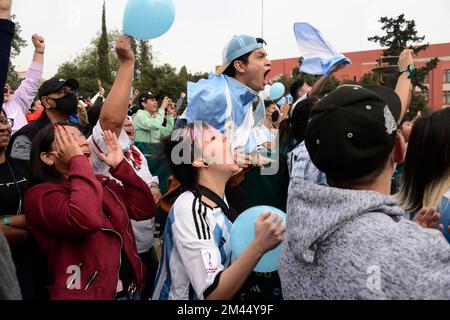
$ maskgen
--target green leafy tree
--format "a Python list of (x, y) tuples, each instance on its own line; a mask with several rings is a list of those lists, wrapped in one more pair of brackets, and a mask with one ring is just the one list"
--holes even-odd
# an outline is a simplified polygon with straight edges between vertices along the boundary
[[(411, 48), (415, 54), (416, 54), (427, 49), (430, 44), (416, 45), (414, 44), (421, 43), (425, 40), (425, 36), (419, 36), (416, 28), (416, 24), (414, 20), (407, 20), (404, 14), (402, 14), (394, 18), (383, 17), (379, 20), (383, 25), (382, 30), (386, 33), (381, 36), (379, 35), (368, 38), (368, 40), (379, 44), (384, 47), (387, 47), (383, 54), (386, 57), (394, 57), (384, 60), (391, 65), (397, 65), (398, 58), (404, 48)], [(414, 87), (419, 87), (422, 91), (427, 90), (427, 86), (424, 83), (425, 78), (430, 72), (432, 70), (436, 68), (439, 61), (436, 57), (430, 61), (422, 68), (418, 68), (415, 76), (412, 81)], [(418, 98), (414, 93), (411, 105), (410, 111), (413, 115), (427, 107), (426, 99)]]
[(102, 20), (102, 29), (100, 39), (98, 43), (98, 49), (97, 47), (98, 55), (98, 77), (103, 83), (107, 84), (111, 84), (111, 72), (109, 60), (109, 56), (110, 48), (109, 44), (108, 37), (106, 22), (106, 7), (104, 1), (103, 5)]
[(138, 59), (140, 64), (142, 68), (148, 67), (153, 65), (153, 55), (152, 48), (148, 41), (144, 41), (143, 40), (139, 41), (139, 57)]
[[(97, 83), (97, 79), (99, 79), (98, 72), (98, 54), (97, 50), (100, 39), (100, 34), (98, 34), (91, 42), (90, 46), (84, 49), (83, 52), (70, 61), (67, 61), (60, 65), (55, 76), (57, 77), (66, 79), (71, 78), (77, 79), (80, 83), (80, 94), (85, 97), (92, 97), (98, 90)], [(110, 62), (109, 73), (113, 74), (118, 70), (119, 64), (118, 59), (113, 49), (116, 40), (119, 35), (119, 30), (111, 30), (107, 36), (109, 49), (112, 48), (108, 52), (108, 58)], [(103, 83), (103, 85), (108, 92), (111, 87), (111, 83)]]
[(365, 74), (358, 82), (359, 85), (379, 85), (379, 73), (375, 71), (375, 72)]
[[(97, 79), (101, 79), (107, 93), (110, 90), (112, 81), (106, 82), (101, 76), (100, 67), (108, 66), (107, 70), (101, 71), (106, 74), (114, 77), (119, 67), (119, 62), (114, 49), (116, 40), (120, 33), (118, 30), (113, 30), (105, 34), (106, 29), (105, 20), (105, 8), (103, 5), (103, 19), (102, 32), (97, 34), (89, 46), (73, 59), (65, 62), (59, 66), (56, 76), (62, 78), (76, 78), (80, 83), (80, 95), (87, 97), (92, 97), (97, 91)], [(175, 68), (168, 64), (158, 65), (154, 64), (154, 59), (152, 47), (148, 41), (140, 41), (134, 40), (132, 43), (132, 49), (135, 54), (136, 59), (135, 76), (134, 86), (141, 92), (150, 91), (155, 94), (161, 96), (161, 100), (164, 96), (169, 96), (173, 101), (177, 100), (181, 92), (186, 92), (188, 81), (196, 82), (203, 78), (208, 78), (208, 73), (197, 73), (193, 74), (189, 73), (186, 67), (182, 67), (178, 73)], [(101, 57), (99, 54), (99, 47), (108, 49), (103, 54), (108, 60), (108, 64), (100, 63)]]
[[(139, 59), (135, 59), (134, 78), (135, 82), (138, 78), (139, 80), (140, 72), (140, 63)], [(137, 57), (138, 56), (138, 52), (137, 43), (136, 39), (132, 38), (131, 41), (131, 48), (135, 57)]]

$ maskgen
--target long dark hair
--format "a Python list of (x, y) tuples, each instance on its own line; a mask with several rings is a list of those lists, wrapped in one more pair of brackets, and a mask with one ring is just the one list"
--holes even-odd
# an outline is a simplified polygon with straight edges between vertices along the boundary
[[(199, 191), (198, 182), (199, 169), (193, 166), (192, 164), (195, 160), (195, 153), (199, 150), (201, 141), (198, 141), (195, 131), (195, 124), (188, 124), (179, 129), (175, 130), (172, 135), (163, 139), (160, 144), (161, 148), (160, 156), (165, 158), (174, 177), (183, 185), (184, 189), (195, 191)], [(175, 162), (172, 156), (176, 147), (179, 147), (179, 152), (175, 155), (184, 161)], [(202, 123), (201, 125), (202, 130), (207, 130), (211, 128), (208, 124)], [(186, 150), (190, 154), (183, 154)]]
[(69, 126), (75, 127), (82, 132), (82, 128), (80, 126), (67, 122), (59, 122), (55, 124), (51, 124), (47, 126), (38, 133), (33, 140), (32, 144), (30, 157), (31, 177), (31, 185), (34, 185), (49, 182), (58, 182), (62, 177), (60, 173), (52, 166), (45, 164), (41, 159), (40, 155), (44, 152), (48, 152), (52, 151), (50, 146), (54, 143), (55, 135), (54, 125)]
[(405, 168), (401, 184), (401, 189), (399, 197), (404, 210), (413, 211), (419, 210), (424, 207), (431, 208), (437, 208), (443, 195), (450, 189), (450, 109), (444, 109), (423, 117), (416, 121), (413, 127), (410, 138), (406, 157)]

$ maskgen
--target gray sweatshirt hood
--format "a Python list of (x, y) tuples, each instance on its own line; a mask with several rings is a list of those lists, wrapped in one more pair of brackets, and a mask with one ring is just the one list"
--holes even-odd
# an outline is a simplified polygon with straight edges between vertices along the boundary
[(373, 212), (383, 213), (391, 217), (396, 221), (399, 221), (405, 213), (399, 206), (399, 204), (394, 198), (371, 191), (363, 191), (343, 190), (324, 186), (320, 186), (300, 179), (293, 179), (289, 191), (289, 195), (287, 211), (287, 219), (288, 231), (286, 235), (286, 240), (291, 243), (293, 251), (297, 259), (310, 263), (314, 261), (315, 253), (318, 245), (323, 242), (342, 225), (360, 216)]

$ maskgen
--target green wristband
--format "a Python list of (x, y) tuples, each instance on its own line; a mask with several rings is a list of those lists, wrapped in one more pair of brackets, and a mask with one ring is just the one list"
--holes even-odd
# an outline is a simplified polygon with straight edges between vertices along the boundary
[(411, 79), (415, 76), (416, 72), (416, 69), (414, 64), (409, 64), (407, 68), (401, 69), (399, 71), (400, 75), (401, 75), (406, 72), (408, 72), (410, 73), (408, 77), (410, 79)]
[(4, 216), (3, 218), (2, 216), (2, 221), (3, 225), (7, 226), (11, 226), (11, 222), (9, 216)]

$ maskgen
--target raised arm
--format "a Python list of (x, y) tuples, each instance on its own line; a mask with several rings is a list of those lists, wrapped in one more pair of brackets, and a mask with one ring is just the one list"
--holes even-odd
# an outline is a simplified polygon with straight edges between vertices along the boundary
[[(401, 116), (400, 116), (398, 124), (400, 124), (404, 116), (408, 110), (411, 102), (412, 92), (412, 83), (410, 77), (409, 79), (410, 73), (407, 71), (400, 75), (395, 91), (400, 98), (402, 106)], [(399, 70), (406, 68), (410, 65), (414, 63), (412, 54), (412, 50), (406, 49), (401, 53), (398, 64)]]
[(181, 93), (180, 97), (176, 104), (176, 112), (178, 113), (180, 110), (186, 97), (186, 93), (182, 92), (184, 93)]
[(35, 48), (35, 50), (33, 58), (32, 63), (26, 74), (25, 78), (12, 96), (11, 100), (15, 101), (16, 105), (20, 107), (22, 113), (26, 114), (36, 96), (36, 94), (39, 88), (43, 72), (43, 68), (45, 48), (45, 39), (35, 33), (32, 37), (32, 42)]
[(318, 98), (326, 84), (332, 77), (335, 73), (344, 68), (348, 65), (346, 64), (338, 64), (326, 75), (322, 76), (314, 85), (308, 95), (308, 97), (314, 97)]
[(116, 43), (116, 51), (120, 61), (120, 66), (112, 88), (103, 106), (99, 120), (102, 130), (109, 130), (116, 134), (118, 138), (121, 131), (128, 111), (129, 95), (131, 89), (134, 73), (135, 58), (131, 48), (131, 38), (121, 34)]
[[(218, 281), (217, 286), (214, 290), (205, 296), (205, 300), (230, 300), (237, 294), (263, 255), (267, 252), (277, 247), (284, 239), (282, 235), (287, 228), (281, 226), (282, 221), (277, 214), (266, 213), (259, 217), (255, 225), (255, 240), (247, 247), (239, 258), (233, 262), (231, 266), (224, 271)], [(278, 222), (273, 222), (276, 217)]]
[(11, 14), (12, 4), (12, 0), (0, 0), (0, 19), (11, 20)]
[[(12, 0), (0, 0), (0, 87), (4, 88), (7, 78), (9, 63), (10, 59), (11, 47), (14, 34), (15, 26), (11, 19), (11, 14)], [(0, 107), (3, 105), (4, 99), (3, 93), (0, 96)]]

